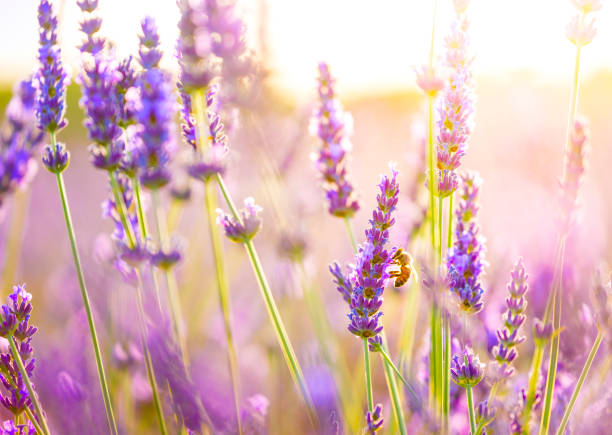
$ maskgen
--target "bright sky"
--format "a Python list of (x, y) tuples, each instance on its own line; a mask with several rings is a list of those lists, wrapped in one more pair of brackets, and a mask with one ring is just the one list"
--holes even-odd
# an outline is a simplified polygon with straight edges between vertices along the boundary
[[(414, 81), (413, 67), (427, 60), (434, 0), (241, 0), (239, 4), (245, 10), (253, 47), (259, 48), (263, 17), (273, 81), (283, 89), (300, 95), (311, 92), (318, 60), (327, 60), (341, 81), (343, 90), (360, 92), (411, 87)], [(477, 74), (507, 74), (517, 70), (532, 70), (552, 79), (564, 79), (570, 75), (573, 58), (573, 47), (564, 36), (566, 25), (574, 12), (569, 0), (473, 0), (469, 10)], [(162, 41), (166, 50), (165, 65), (174, 68), (173, 50), (177, 33), (176, 26), (178, 15), (174, 0), (100, 0), (100, 10), (103, 20), (102, 33), (117, 43), (119, 54), (135, 53), (140, 19), (146, 14), (154, 16), (158, 22)], [(4, 12), (0, 17), (0, 80), (9, 81), (34, 69), (37, 44), (36, 14), (37, 0), (0, 0), (0, 9)], [(584, 51), (582, 67), (585, 74), (612, 67), (612, 3), (608, 1), (597, 15), (599, 34)], [(74, 0), (65, 0), (61, 37), (65, 62), (75, 68), (78, 64), (76, 45), (81, 38), (78, 28), (80, 13)], [(452, 0), (440, 0), (436, 49), (439, 54), (452, 12)], [(55, 0), (58, 9), (62, 1)]]

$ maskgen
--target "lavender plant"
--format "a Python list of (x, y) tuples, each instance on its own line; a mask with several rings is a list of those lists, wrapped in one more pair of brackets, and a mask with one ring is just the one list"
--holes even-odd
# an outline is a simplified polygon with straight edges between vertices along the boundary
[[(64, 118), (65, 104), (65, 90), (68, 80), (61, 61), (61, 52), (57, 40), (57, 19), (53, 12), (52, 4), (47, 0), (41, 0), (38, 7), (39, 35), (39, 58), (40, 68), (36, 76), (37, 84), (40, 93), (36, 106), (36, 113), (39, 129), (50, 135), (51, 144), (46, 147), (43, 157), (43, 163), (48, 170), (56, 175), (63, 211), (84, 306), (86, 312), (95, 355), (99, 379), (105, 406), (109, 427), (112, 433), (118, 433), (113, 413), (112, 406), (95, 325), (78, 250), (62, 172), (67, 168), (70, 156), (64, 144), (56, 142), (56, 133), (68, 124)], [(97, 26), (95, 21), (93, 27)]]

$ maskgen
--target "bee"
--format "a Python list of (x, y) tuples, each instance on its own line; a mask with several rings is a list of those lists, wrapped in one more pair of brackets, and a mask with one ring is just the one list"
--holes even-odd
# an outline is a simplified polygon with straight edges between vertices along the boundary
[(394, 287), (398, 288), (406, 284), (409, 279), (411, 275), (412, 269), (412, 259), (410, 255), (400, 247), (395, 252), (392, 257), (392, 264), (396, 265), (399, 269), (394, 270), (389, 273), (390, 278), (395, 278)]

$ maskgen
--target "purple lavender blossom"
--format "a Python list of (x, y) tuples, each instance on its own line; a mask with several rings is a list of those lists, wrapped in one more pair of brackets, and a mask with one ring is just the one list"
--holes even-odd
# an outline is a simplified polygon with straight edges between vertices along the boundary
[(81, 31), (85, 34), (86, 38), (79, 48), (83, 56), (83, 67), (79, 79), (82, 91), (80, 103), (87, 115), (85, 123), (90, 138), (94, 143), (89, 148), (94, 166), (101, 169), (113, 170), (118, 167), (126, 145), (120, 140), (121, 132), (120, 123), (124, 113), (121, 109), (121, 90), (125, 84), (120, 86), (127, 73), (124, 66), (122, 72), (118, 63), (105, 54), (104, 49), (106, 43), (105, 39), (95, 35), (101, 27), (101, 20), (92, 15), (97, 6), (97, 1), (83, 1), (78, 3), (80, 7), (86, 14), (84, 19), (81, 23)]
[(29, 420), (24, 424), (17, 424), (12, 420), (4, 420), (0, 426), (0, 433), (3, 435), (31, 435), (36, 433), (33, 425)]
[(238, 243), (247, 243), (254, 237), (261, 227), (262, 221), (258, 214), (262, 209), (260, 206), (256, 205), (252, 197), (249, 197), (244, 200), (245, 209), (240, 210), (240, 219), (238, 220), (231, 216), (225, 214), (221, 209), (217, 209), (217, 223), (223, 227), (226, 236), (231, 240)]
[(56, 143), (54, 147), (50, 146), (51, 145), (46, 146), (42, 157), (42, 161), (47, 170), (53, 173), (60, 173), (64, 171), (68, 166), (70, 161), (70, 152), (66, 149), (65, 144), (61, 143)]
[(322, 176), (324, 187), (329, 204), (329, 212), (335, 216), (350, 219), (359, 208), (359, 204), (355, 196), (353, 187), (347, 176), (346, 161), (347, 152), (352, 148), (349, 137), (352, 132), (352, 119), (350, 114), (344, 112), (340, 102), (335, 93), (334, 86), (334, 80), (326, 63), (319, 63), (318, 91), (320, 102), (320, 106), (315, 112), (311, 122), (311, 131), (317, 135), (322, 141), (321, 147), (313, 157), (315, 161), (315, 166)]
[(40, 63), (40, 68), (35, 76), (39, 93), (36, 110), (39, 129), (53, 134), (67, 125), (67, 121), (63, 118), (65, 110), (65, 94), (66, 86), (69, 80), (61, 61), (61, 52), (57, 40), (57, 18), (54, 14), (52, 6), (49, 0), (41, 0), (38, 8), (39, 36), (39, 50), (38, 59)]
[(551, 322), (545, 325), (541, 320), (536, 318), (534, 321), (533, 331), (534, 337), (535, 342), (542, 344), (546, 342), (552, 337), (553, 327)]
[(448, 196), (456, 190), (458, 183), (455, 171), (461, 165), (461, 160), (467, 149), (467, 141), (472, 128), (471, 124), (475, 97), (474, 97), (471, 68), (472, 58), (470, 54), (470, 44), (467, 32), (468, 24), (466, 17), (458, 12), (457, 20), (453, 23), (450, 34), (446, 38), (446, 47), (445, 62), (450, 74), (448, 85), (444, 91), (438, 109), (439, 118), (437, 124), (439, 129), (437, 153), (437, 193), (442, 197)]
[(477, 385), (482, 379), (484, 375), (484, 366), (469, 346), (466, 346), (463, 352), (457, 355), (453, 356), (451, 363), (450, 371), (452, 380), (458, 385), (462, 387), (473, 386)]
[[(223, 174), (225, 171), (225, 159), (228, 152), (228, 139), (224, 132), (224, 127), (216, 107), (218, 101), (217, 96), (218, 88), (214, 85), (208, 89), (206, 97), (209, 137), (207, 138), (208, 146), (202, 144), (194, 155), (194, 161), (187, 168), (189, 175), (196, 179), (204, 181), (217, 174)], [(187, 110), (185, 105), (183, 111)]]
[(372, 412), (367, 411), (366, 416), (366, 424), (365, 433), (369, 435), (373, 435), (383, 427), (384, 420), (382, 416), (382, 404), (377, 404)]
[(182, 134), (187, 144), (191, 146), (194, 151), (197, 149), (196, 134), (196, 122), (193, 115), (192, 100), (190, 95), (185, 89), (183, 84), (180, 80), (177, 85), (181, 99), (181, 115), (183, 123), (181, 125)]
[(187, 93), (208, 88), (216, 75), (217, 63), (212, 55), (212, 39), (209, 32), (203, 32), (202, 28), (208, 19), (204, 11), (202, 2), (193, 2), (189, 0), (179, 0), (178, 5), (181, 13), (181, 17), (178, 25), (180, 34), (178, 39), (177, 50), (180, 68), (180, 79)]
[(580, 119), (576, 119), (571, 131), (568, 146), (565, 152), (565, 159), (563, 177), (560, 183), (561, 189), (561, 200), (562, 222), (566, 232), (573, 222), (578, 198), (578, 193), (584, 176), (585, 168), (585, 160), (588, 144), (588, 137), (589, 133), (586, 121)]
[(527, 282), (528, 275), (526, 274), (522, 259), (519, 259), (515, 265), (511, 273), (512, 280), (507, 287), (509, 295), (506, 299), (507, 310), (503, 316), (504, 326), (497, 330), (497, 338), (498, 344), (494, 347), (492, 352), (504, 374), (508, 377), (514, 373), (514, 369), (511, 364), (516, 358), (518, 354), (516, 350), (517, 345), (524, 341), (525, 337), (520, 335), (520, 329), (526, 319), (524, 312), (527, 306), (525, 295), (528, 289)]
[(246, 399), (246, 403), (241, 410), (241, 416), (244, 432), (255, 435), (263, 435), (268, 433), (268, 424), (267, 419), (269, 404), (269, 400), (264, 396), (260, 394), (257, 394)]
[(115, 86), (116, 98), (118, 109), (118, 125), (123, 129), (135, 123), (134, 105), (130, 103), (133, 99), (132, 94), (136, 92), (136, 72), (132, 62), (133, 58), (129, 56), (119, 63), (117, 70), (121, 77)]
[[(379, 320), (382, 313), (379, 311), (382, 305), (385, 282), (389, 277), (388, 268), (392, 261), (392, 257), (389, 251), (385, 248), (389, 238), (389, 229), (396, 220), (391, 216), (398, 203), (399, 187), (397, 180), (398, 173), (391, 164), (392, 178), (383, 176), (379, 185), (380, 192), (377, 196), (377, 206), (370, 221), (370, 227), (365, 232), (367, 241), (360, 248), (356, 256), (356, 267), (350, 278), (352, 288), (348, 330), (359, 337), (368, 338), (374, 347), (381, 342), (375, 337), (382, 331), (383, 327)], [(330, 269), (337, 279), (339, 283), (345, 281), (345, 278), (340, 279), (334, 269)], [(343, 288), (341, 292), (346, 300)]]
[(171, 174), (169, 169), (170, 157), (170, 152), (173, 147), (173, 137), (172, 126), (175, 108), (175, 103), (169, 76), (157, 66), (162, 54), (159, 50), (159, 38), (154, 20), (148, 16), (142, 23), (142, 33), (140, 37), (139, 60), (145, 70), (137, 80), (140, 91), (140, 98), (137, 104), (136, 118), (140, 126), (138, 137), (140, 142), (136, 152), (136, 163), (140, 172), (140, 180), (145, 187), (156, 189), (164, 186), (171, 180)]
[(480, 235), (476, 217), (478, 210), (477, 199), (481, 182), (480, 176), (473, 173), (468, 173), (462, 176), (463, 192), (456, 211), (455, 241), (447, 259), (448, 279), (451, 291), (456, 294), (459, 299), (459, 305), (462, 310), (468, 313), (476, 313), (481, 310), (483, 305), (482, 296), (484, 292), (479, 280), (486, 264), (484, 257), (485, 250), (484, 240)]
[[(32, 308), (31, 301), (32, 295), (25, 290), (25, 285), (16, 285), (9, 296), (6, 304), (2, 305), (2, 317), (0, 327), (0, 336), (6, 339), (11, 338), (15, 341), (16, 346), (26, 369), (27, 376), (31, 379), (35, 368), (35, 361), (31, 344), (33, 335), (37, 332), (37, 328), (29, 324)], [(5, 392), (0, 393), (0, 403), (15, 416), (19, 416), (28, 407), (33, 410), (32, 402), (21, 374), (19, 368), (10, 351), (0, 353), (0, 381), (5, 388)]]
[(32, 156), (42, 142), (44, 134), (36, 128), (35, 115), (35, 108), (37, 93), (31, 79), (21, 81), (15, 88), (13, 95), (6, 109), (6, 118), (4, 124), (0, 130), (0, 206), (4, 198), (29, 181), (36, 171), (36, 165)]

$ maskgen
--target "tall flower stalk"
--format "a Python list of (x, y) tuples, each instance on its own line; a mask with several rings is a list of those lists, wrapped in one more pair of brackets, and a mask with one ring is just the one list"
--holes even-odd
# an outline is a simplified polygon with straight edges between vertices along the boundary
[[(579, 88), (579, 74), (581, 51), (584, 46), (591, 42), (596, 33), (594, 18), (590, 18), (591, 13), (602, 8), (601, 0), (572, 0), (577, 10), (577, 14), (569, 24), (567, 30), (567, 37), (576, 47), (572, 87), (571, 87), (565, 150), (565, 159), (561, 181), (562, 195), (562, 222), (557, 244), (556, 262), (552, 288), (548, 300), (544, 320), (545, 324), (552, 318), (553, 328), (557, 333), (553, 335), (551, 347), (543, 410), (540, 425), (540, 434), (548, 433), (557, 369), (561, 322), (562, 285), (565, 248), (566, 241), (570, 228), (578, 194), (578, 190), (584, 171), (584, 150), (586, 143), (586, 135), (584, 124), (577, 120), (577, 108)], [(537, 376), (537, 372), (532, 372), (531, 377)]]
[(109, 430), (114, 434), (118, 433), (103, 364), (103, 359), (98, 340), (96, 329), (80, 260), (62, 172), (67, 168), (69, 161), (69, 154), (64, 145), (56, 142), (56, 133), (64, 127), (67, 123), (64, 118), (65, 106), (65, 90), (68, 80), (67, 75), (61, 61), (61, 51), (57, 42), (57, 19), (53, 12), (51, 3), (47, 0), (41, 0), (39, 4), (38, 15), (40, 28), (39, 37), (39, 56), (40, 68), (36, 76), (40, 93), (36, 111), (40, 130), (50, 134), (51, 144), (46, 147), (42, 162), (48, 170), (56, 175), (57, 183), (72, 251), (74, 263), (93, 344), (100, 385), (104, 401)]
[(463, 352), (453, 357), (450, 371), (452, 379), (457, 385), (466, 389), (468, 412), (471, 434), (478, 434), (477, 430), (475, 412), (472, 389), (481, 381), (484, 375), (484, 366), (473, 352), (471, 348), (465, 347)]

